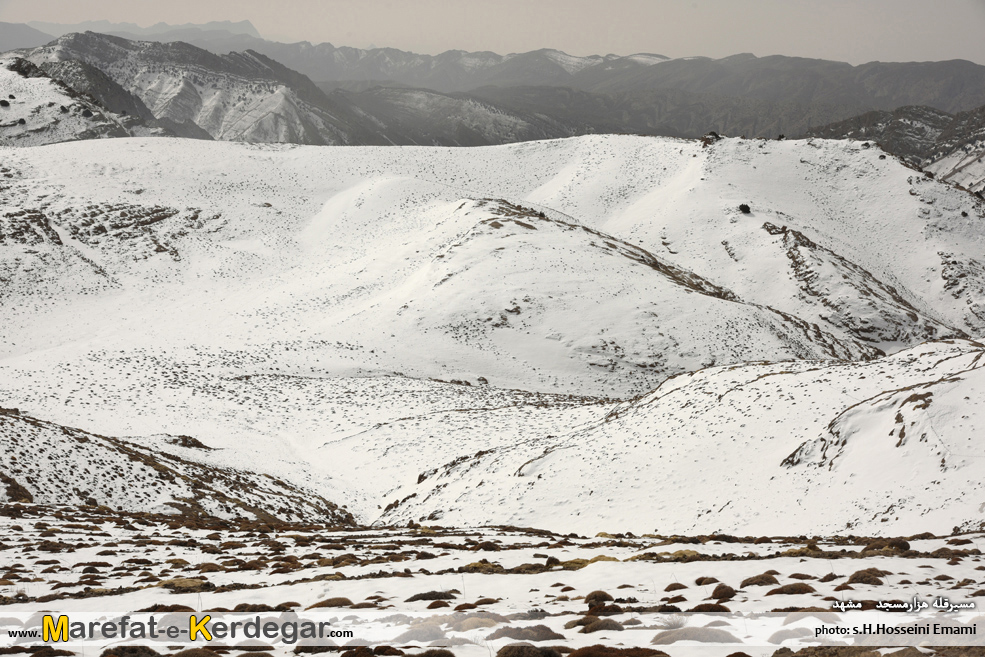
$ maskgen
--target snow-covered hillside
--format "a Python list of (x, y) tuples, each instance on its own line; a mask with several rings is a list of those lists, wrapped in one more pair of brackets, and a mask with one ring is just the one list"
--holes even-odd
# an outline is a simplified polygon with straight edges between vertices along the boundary
[[(970, 359), (985, 331), (985, 211), (980, 198), (917, 173), (876, 149), (846, 141), (683, 140), (621, 136), (595, 136), (474, 149), (285, 146), (135, 139), (5, 150), (0, 175), (0, 400), (33, 416), (107, 436), (190, 435), (220, 450), (199, 456), (209, 464), (265, 472), (314, 489), (368, 522), (395, 500), (420, 492), (385, 517), (415, 518), (459, 507), (429, 488), (448, 463), (461, 457), (489, 472), (487, 484), (476, 469), (469, 500), (485, 490), (512, 496), (513, 458), (532, 445), (591, 445), (562, 452), (586, 457), (577, 495), (593, 490), (590, 480), (640, 468), (660, 478), (665, 467), (683, 475), (740, 436), (763, 463), (735, 495), (761, 496), (771, 475), (806, 490), (805, 465), (783, 466), (782, 459), (826, 436), (825, 427), (850, 405), (906, 386), (944, 379), (952, 365), (935, 365), (933, 353), (954, 352), (953, 366)], [(604, 515), (557, 515), (567, 523), (639, 523), (668, 530), (698, 527), (704, 491), (677, 503), (677, 517), (645, 504), (648, 492), (627, 476)], [(601, 421), (616, 400), (647, 394), (675, 374), (696, 379), (688, 393), (664, 398), (657, 414), (633, 405), (626, 419)], [(793, 396), (798, 406), (779, 410), (733, 394), (712, 403), (701, 386), (722, 387), (770, 373), (755, 394)], [(826, 516), (833, 531), (870, 522), (880, 497), (857, 507), (846, 498)], [(533, 523), (562, 493), (558, 478), (546, 475), (523, 505)], [(883, 432), (881, 409), (869, 425), (846, 414), (840, 436)], [(843, 465), (812, 478), (822, 494), (844, 468), (864, 472), (846, 456)], [(700, 520), (701, 528), (755, 521), (742, 514)], [(884, 526), (914, 522), (914, 505)], [(640, 440), (666, 449), (636, 451)], [(903, 351), (930, 340), (950, 343)]]
[(317, 144), (348, 143), (352, 138), (343, 119), (332, 115), (330, 108), (324, 106), (325, 97), (306, 78), (256, 53), (233, 53), (217, 56), (181, 42), (167, 43), (141, 42), (87, 32), (69, 34), (24, 55), (36, 64), (77, 60), (98, 69), (139, 98), (157, 118), (181, 123), (192, 122), (216, 139), (256, 142), (283, 142)]
[[(123, 118), (108, 111), (91, 98), (78, 93), (61, 82), (50, 77), (30, 62), (16, 57), (0, 58), (0, 146), (33, 146), (68, 141), (110, 137), (132, 136), (139, 127)], [(145, 129), (142, 134), (151, 134), (153, 130)]]
[[(978, 402), (985, 391), (985, 344), (962, 342), (929, 344), (864, 364), (829, 365), (809, 362), (709, 369), (672, 378), (649, 394), (615, 408), (602, 418), (566, 435), (526, 435), (522, 441), (455, 460), (422, 474), (417, 482), (390, 493), (399, 502), (383, 518), (389, 522), (425, 518), (452, 525), (470, 522), (599, 531), (608, 528), (638, 532), (757, 533), (781, 527), (793, 534), (833, 534), (934, 531), (940, 533), (977, 528), (985, 523), (979, 511), (985, 490), (982, 474), (984, 414)], [(389, 437), (390, 443), (412, 442), (411, 433)]]
[(1, 478), (6, 490), (0, 492), (0, 501), (99, 506), (129, 512), (203, 514), (216, 517), (287, 521), (312, 520), (351, 523), (351, 515), (315, 494), (267, 475), (210, 466), (196, 462), (194, 454), (213, 449), (188, 436), (157, 436), (152, 447), (57, 425), (20, 414), (17, 409), (0, 409), (0, 441), (5, 461)]
[(930, 107), (900, 107), (894, 111), (873, 111), (842, 121), (809, 130), (808, 134), (817, 138), (873, 140), (883, 149), (906, 160), (915, 166), (924, 168), (939, 178), (974, 192), (985, 191), (985, 166), (982, 161), (985, 154), (985, 107), (952, 115)]
[(970, 190), (981, 193), (985, 191), (985, 139), (979, 139), (965, 144), (927, 166), (928, 170), (940, 175), (942, 179), (962, 186)]
[(926, 168), (934, 173), (941, 179), (953, 183), (980, 194), (985, 193), (985, 106), (974, 110), (957, 114), (952, 123), (942, 135)]

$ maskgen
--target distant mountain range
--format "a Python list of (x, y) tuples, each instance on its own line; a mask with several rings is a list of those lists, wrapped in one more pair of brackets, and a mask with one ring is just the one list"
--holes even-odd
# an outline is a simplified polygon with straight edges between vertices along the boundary
[(77, 61), (60, 62), (39, 67), (24, 59), (0, 57), (0, 86), (5, 96), (0, 102), (0, 143), (13, 146), (33, 146), (64, 141), (117, 137), (146, 136), (211, 138), (193, 124), (181, 124), (165, 119), (157, 120), (141, 101), (114, 83), (97, 69)]
[(253, 50), (220, 56), (181, 42), (167, 43), (136, 41), (89, 32), (65, 35), (45, 46), (21, 52), (32, 62), (51, 72), (72, 68), (75, 75), (65, 75), (65, 83), (94, 96), (110, 111), (150, 116), (220, 140), (233, 141), (313, 144), (404, 144), (479, 145), (571, 136), (576, 131), (550, 117), (517, 115), (477, 99), (451, 96), (428, 90), (376, 88), (357, 94), (339, 90), (327, 95), (308, 78)]
[[(363, 49), (305, 42), (287, 44), (262, 39), (254, 30), (221, 24), (171, 27), (152, 33), (135, 31), (122, 24), (105, 27), (76, 27), (133, 38), (174, 41), (182, 30), (181, 40), (217, 54), (251, 50), (271, 58), (317, 82), (372, 81), (450, 92), (470, 91), (483, 86), (559, 86), (603, 94), (633, 93), (667, 89), (724, 97), (746, 98), (777, 103), (891, 110), (904, 105), (927, 105), (950, 113), (969, 110), (985, 104), (985, 67), (963, 60), (897, 63), (871, 62), (856, 67), (843, 62), (783, 56), (759, 57), (746, 53), (720, 59), (693, 57), (672, 59), (660, 54), (574, 56), (552, 49), (502, 55), (490, 52), (447, 51), (438, 55), (423, 55), (390, 48)], [(30, 24), (45, 31), (45, 24)]]
[(249, 20), (236, 22), (230, 21), (213, 21), (201, 24), (188, 23), (180, 25), (171, 25), (167, 23), (161, 22), (145, 28), (132, 23), (118, 23), (105, 20), (97, 20), (70, 24), (38, 21), (30, 21), (27, 25), (42, 32), (55, 36), (61, 36), (68, 33), (90, 31), (101, 32), (110, 34), (123, 32), (142, 37), (169, 36), (173, 33), (179, 31), (212, 33), (217, 32), (224, 32), (231, 35), (245, 35), (260, 38), (260, 34)]
[(51, 34), (40, 31), (25, 24), (0, 22), (0, 53), (10, 50), (35, 47), (46, 43), (50, 41), (54, 38)]
[(232, 141), (314, 144), (475, 146), (600, 133), (622, 133), (695, 138), (711, 132), (749, 137), (806, 136), (872, 139), (892, 153), (977, 192), (985, 175), (981, 160), (985, 147), (985, 67), (963, 61), (919, 63), (871, 63), (854, 67), (844, 63), (777, 56), (760, 58), (746, 54), (715, 60), (704, 58), (671, 59), (659, 54), (576, 57), (551, 49), (508, 55), (451, 51), (433, 57), (384, 48), (365, 50), (304, 43), (286, 44), (263, 40), (249, 22), (173, 26), (162, 23), (148, 28), (104, 22), (73, 24), (0, 25), (23, 42), (48, 37), (34, 27), (54, 32), (91, 27), (126, 35), (70, 31), (38, 47), (20, 49), (18, 53), (75, 91), (86, 94), (112, 113), (134, 116), (167, 134)]

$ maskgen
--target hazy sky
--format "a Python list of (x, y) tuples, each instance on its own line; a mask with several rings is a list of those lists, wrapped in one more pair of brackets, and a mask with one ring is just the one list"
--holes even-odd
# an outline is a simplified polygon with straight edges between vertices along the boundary
[(311, 41), (365, 47), (371, 44), (431, 54), (453, 49), (519, 52), (550, 46), (576, 55), (653, 52), (674, 57), (696, 55), (720, 57), (743, 52), (759, 55), (782, 54), (840, 60), (856, 64), (872, 61), (918, 61), (963, 58), (985, 65), (985, 0), (438, 0), (0, 0), (0, 21), (23, 22), (34, 20), (65, 22), (103, 19), (149, 25), (160, 21), (175, 23), (249, 19), (266, 38), (282, 41)]

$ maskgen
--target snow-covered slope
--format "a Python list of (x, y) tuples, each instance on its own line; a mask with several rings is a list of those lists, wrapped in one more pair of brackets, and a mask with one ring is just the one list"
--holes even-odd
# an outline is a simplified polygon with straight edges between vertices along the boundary
[(927, 170), (939, 175), (941, 179), (951, 182), (978, 193), (985, 193), (985, 139), (979, 139), (965, 144), (928, 165)]
[(402, 502), (389, 507), (385, 522), (430, 519), (453, 525), (471, 522), (600, 531), (609, 528), (639, 532), (762, 533), (782, 529), (793, 534), (867, 533), (932, 531), (942, 533), (982, 526), (980, 507), (983, 493), (981, 432), (985, 429), (985, 415), (977, 401), (985, 391), (985, 345), (963, 341), (924, 345), (866, 364), (829, 365), (809, 362), (709, 369), (672, 378), (649, 394), (613, 409), (602, 419), (566, 435), (530, 435), (517, 444), (490, 449), (422, 473), (417, 482), (391, 493)]
[(37, 64), (77, 60), (97, 68), (138, 97), (157, 118), (196, 124), (216, 139), (258, 142), (283, 142), (317, 144), (347, 143), (354, 140), (354, 127), (346, 122), (351, 118), (333, 114), (333, 110), (344, 111), (341, 107), (333, 108), (327, 98), (306, 78), (257, 53), (234, 53), (218, 56), (182, 42), (164, 43), (134, 41), (90, 32), (69, 34), (24, 55)]
[[(595, 426), (614, 399), (646, 394), (670, 375), (713, 365), (696, 379), (727, 387), (730, 378), (788, 371), (795, 409), (752, 409), (694, 396), (665, 398), (659, 418), (625, 426), (620, 441), (680, 420), (686, 430), (662, 441), (694, 435), (706, 454), (734, 435), (718, 434), (726, 424), (763, 454), (783, 461), (848, 406), (888, 391), (938, 380), (953, 372), (932, 364), (934, 350), (978, 350), (962, 339), (985, 334), (984, 206), (969, 193), (931, 179), (858, 142), (724, 140), (710, 143), (624, 136), (597, 136), (484, 148), (321, 148), (170, 140), (124, 139), (5, 151), (0, 186), (0, 399), (37, 417), (109, 436), (190, 435), (220, 449), (209, 463), (289, 477), (372, 520), (420, 475), (457, 459), (535, 439), (548, 444), (575, 439), (579, 425)], [(949, 337), (957, 344), (925, 347), (931, 355), (847, 364)], [(620, 524), (632, 508), (652, 528), (661, 516), (644, 513), (638, 488), (609, 517)], [(831, 526), (864, 522), (871, 514), (845, 502), (831, 512)], [(557, 491), (530, 499), (530, 513), (538, 514)], [(747, 431), (735, 417), (743, 413), (760, 418)], [(781, 468), (766, 458), (760, 477)], [(674, 522), (694, 528), (696, 520), (681, 514)], [(788, 431), (772, 442), (765, 426)], [(677, 453), (677, 467), (696, 457)]]
[[(418, 375), (488, 381), (511, 387), (608, 395), (643, 392), (668, 374), (713, 364), (806, 357), (860, 358), (942, 337), (980, 334), (978, 297), (957, 292), (981, 283), (970, 256), (982, 239), (975, 200), (847, 143), (772, 143), (732, 140), (704, 148), (693, 142), (623, 137), (598, 137), (469, 152), (438, 149), (298, 150), (129, 141), (121, 146), (13, 154), (5, 200), (11, 237), (23, 221), (49, 225), (58, 239), (42, 237), (45, 228), (27, 230), (30, 243), (9, 246), (33, 251), (7, 261), (8, 294), (43, 309), (35, 319), (11, 322), (6, 335), (18, 354), (50, 339), (39, 316), (74, 305), (77, 292), (105, 290), (76, 309), (99, 326), (129, 317), (156, 335), (247, 349), (287, 339), (360, 342), (371, 355), (367, 367)], [(508, 202), (482, 202), (483, 198), (513, 199), (546, 210), (543, 231), (510, 220), (501, 231), (489, 220), (513, 212)], [(679, 285), (681, 274), (706, 281), (710, 296)], [(183, 171), (156, 178), (173, 157), (190, 164)], [(94, 168), (106, 174), (108, 183), (91, 190), (86, 173)], [(236, 326), (219, 337), (208, 326), (223, 316)], [(590, 321), (579, 299), (593, 299), (601, 314)], [(158, 318), (164, 308), (184, 314), (180, 324)], [(747, 199), (755, 209), (746, 216), (736, 206)], [(664, 294), (686, 294), (697, 301), (673, 301)], [(945, 287), (948, 271), (955, 272), (956, 288)], [(676, 268), (669, 277), (658, 273), (661, 266)], [(145, 344), (142, 330), (127, 334)], [(945, 269), (937, 252), (949, 253)]]
[(537, 113), (524, 113), (510, 112), (472, 97), (447, 95), (424, 89), (408, 89), (388, 87), (375, 87), (354, 95), (336, 91), (334, 97), (341, 96), (385, 127), (388, 138), (401, 144), (476, 146), (572, 136), (576, 132), (562, 122)]
[[(646, 382), (648, 388), (672, 374), (718, 363), (809, 358), (856, 360), (875, 356), (879, 351), (857, 339), (835, 337), (797, 318), (765, 307), (742, 303), (735, 294), (618, 238), (505, 202), (476, 201), (458, 209), (479, 221), (437, 255), (390, 298), (373, 310), (376, 317), (395, 317), (398, 332), (428, 346), (444, 360), (454, 353), (456, 369), (501, 369), (495, 363), (521, 359), (526, 367), (556, 378), (557, 384), (570, 377), (592, 377), (597, 393), (618, 380)], [(368, 312), (353, 317), (363, 323)]]
[(933, 173), (940, 179), (950, 182), (973, 192), (982, 192), (985, 188), (985, 107), (952, 115), (930, 107), (901, 107), (892, 112), (875, 111), (808, 131), (811, 136), (834, 139), (874, 140), (885, 150)]
[(59, 81), (54, 80), (30, 62), (16, 57), (7, 57), (0, 60), (0, 145), (29, 146), (84, 139), (132, 136), (132, 132), (117, 115), (112, 114), (89, 97), (83, 96)]
[(241, 517), (290, 521), (352, 522), (351, 515), (316, 494), (266, 475), (200, 464), (197, 453), (213, 449), (187, 436), (157, 436), (153, 447), (64, 427), (21, 414), (15, 409), (0, 409), (0, 442), (4, 456), (2, 479), (5, 488), (0, 501), (100, 506), (131, 512), (201, 514), (225, 518)]
[(812, 129), (807, 133), (811, 136), (832, 139), (840, 139), (871, 140), (879, 143), (884, 150), (919, 164), (931, 153), (942, 134), (955, 118), (950, 114), (931, 107), (917, 106), (905, 106), (891, 111), (872, 111), (846, 120)]
[(925, 167), (942, 179), (980, 194), (985, 192), (985, 106), (978, 109), (956, 115), (935, 146), (934, 152), (929, 156), (930, 162)]

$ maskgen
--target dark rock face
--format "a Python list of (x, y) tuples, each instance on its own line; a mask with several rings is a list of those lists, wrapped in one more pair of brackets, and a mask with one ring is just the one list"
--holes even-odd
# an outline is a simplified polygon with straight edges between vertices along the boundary
[(884, 150), (903, 158), (918, 163), (929, 157), (934, 150), (942, 134), (950, 126), (954, 119), (952, 115), (930, 107), (908, 106), (891, 111), (871, 111), (849, 119), (810, 130), (807, 135), (823, 138), (842, 139), (871, 140), (880, 144)]
[(104, 107), (112, 112), (150, 121), (155, 117), (141, 100), (118, 84), (97, 68), (84, 62), (76, 60), (41, 63), (40, 69), (51, 77), (62, 81), (76, 91), (90, 95)]

